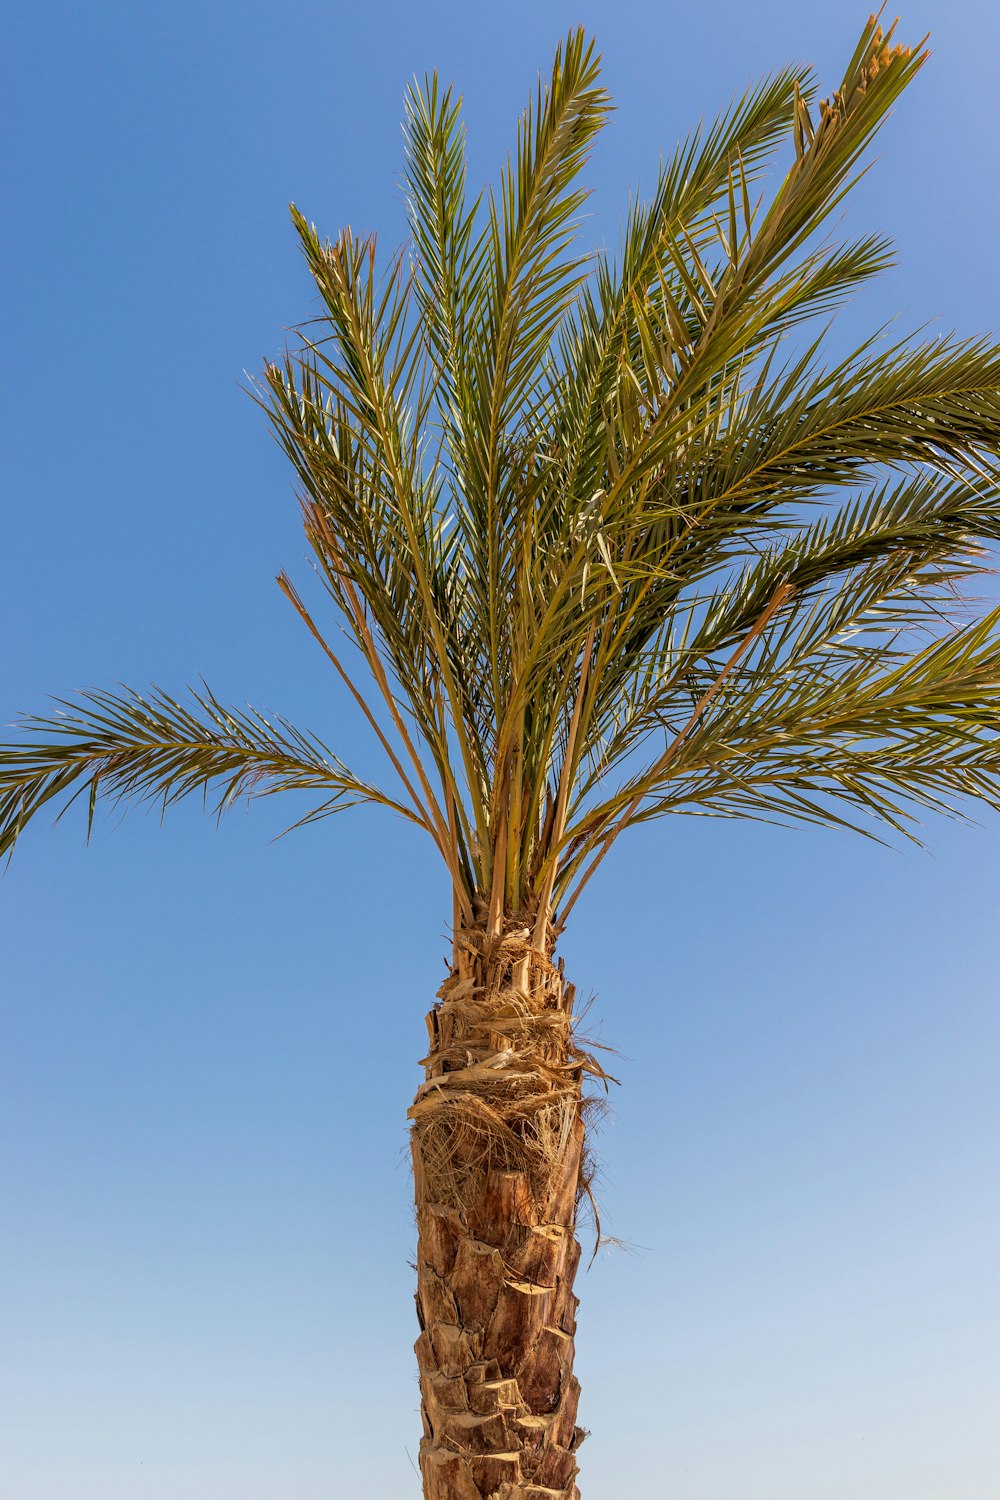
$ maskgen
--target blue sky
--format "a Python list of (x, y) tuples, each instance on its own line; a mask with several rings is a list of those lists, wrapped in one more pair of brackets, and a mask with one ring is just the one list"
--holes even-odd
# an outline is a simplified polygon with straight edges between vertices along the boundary
[[(448, 890), (431, 851), (401, 824), (360, 811), (274, 844), (282, 811), (264, 805), (216, 827), (195, 809), (101, 819), (87, 848), (80, 814), (26, 838), (0, 888), (3, 1041), (0, 1062), (0, 1500), (416, 1500), (411, 1229), (403, 1121), (447, 944)], [(602, 1253), (580, 1289), (584, 1495), (609, 1500), (640, 1490), (700, 1500), (994, 1500), (1000, 1463), (1000, 1264), (997, 934), (1000, 820), (976, 829), (929, 823), (930, 856), (825, 833), (682, 821), (638, 832), (605, 862), (564, 942), (567, 963), (604, 1038), (622, 1049), (614, 1116), (600, 1140), (606, 1220), (628, 1249)], [(350, 763), (373, 764), (362, 730), (272, 580), (279, 566), (306, 575), (289, 474), (240, 384), (313, 307), (286, 214), (291, 198), (329, 234), (345, 223), (402, 239), (400, 99), (409, 76), (434, 66), (465, 89), (473, 181), (494, 172), (536, 72), (575, 21), (597, 34), (618, 108), (593, 165), (593, 239), (613, 239), (628, 187), (651, 184), (660, 151), (771, 66), (806, 58), (833, 87), (867, 12), (838, 3), (556, 4), (366, 6), (311, 2), (20, 6), (9, 19), (8, 135), (16, 141), (4, 250), (6, 484), (0, 709), (3, 719), (80, 685), (208, 682), (221, 697), (282, 711), (330, 740)], [(908, 39), (932, 29), (935, 56), (881, 136), (880, 162), (855, 194), (845, 227), (892, 233), (900, 261), (848, 318), (851, 331), (887, 318), (970, 333), (998, 330), (995, 84), (1000, 22), (990, 3), (920, 1), (903, 18)]]

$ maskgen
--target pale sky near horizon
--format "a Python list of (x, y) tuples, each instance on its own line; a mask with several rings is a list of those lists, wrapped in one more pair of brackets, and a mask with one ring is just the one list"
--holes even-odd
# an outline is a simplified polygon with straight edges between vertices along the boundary
[[(416, 1500), (417, 1409), (405, 1112), (417, 1081), (425, 1012), (442, 977), (450, 904), (433, 852), (397, 821), (358, 811), (276, 843), (282, 810), (265, 804), (215, 826), (194, 808), (100, 819), (87, 848), (81, 812), (26, 836), (0, 887), (0, 1500)], [(1000, 817), (973, 828), (928, 822), (929, 856), (828, 833), (682, 820), (642, 830), (613, 854), (576, 912), (563, 951), (601, 1037), (621, 1049), (613, 1115), (599, 1143), (606, 1227), (625, 1242), (580, 1279), (584, 1500), (646, 1493), (687, 1500), (995, 1500), (1000, 1490), (1000, 1266), (997, 920), (1000, 903)], [(400, 102), (409, 76), (435, 66), (465, 92), (473, 182), (492, 174), (553, 45), (578, 20), (598, 37), (617, 108), (593, 164), (593, 238), (613, 240), (629, 188), (650, 186), (660, 152), (770, 68), (804, 58), (834, 87), (868, 12), (864, 3), (565, 3), (336, 5), (318, 0), (63, 4), (15, 7), (8, 18), (8, 229), (4, 239), (6, 491), (0, 619), (0, 721), (81, 685), (207, 682), (220, 697), (287, 713), (362, 767), (375, 764), (357, 721), (272, 581), (279, 567), (307, 576), (290, 476), (241, 385), (313, 306), (285, 209), (291, 198), (328, 234), (344, 223), (402, 240)], [(934, 56), (889, 123), (844, 229), (892, 233), (899, 262), (848, 316), (852, 333), (899, 314), (900, 327), (1000, 333), (997, 77), (1000, 16), (987, 0), (916, 1), (904, 9), (903, 38), (933, 33)]]

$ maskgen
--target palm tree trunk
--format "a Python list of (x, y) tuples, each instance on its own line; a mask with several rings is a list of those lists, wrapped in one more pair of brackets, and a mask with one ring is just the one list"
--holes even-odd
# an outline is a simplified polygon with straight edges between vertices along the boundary
[(424, 1429), (420, 1458), (425, 1500), (578, 1500), (576, 1452), (585, 1434), (575, 1421), (580, 1387), (573, 1373), (576, 1306), (573, 1283), (581, 1252), (575, 1233), (578, 1199), (585, 1183), (583, 1074), (600, 1069), (572, 1038), (573, 987), (564, 982), (562, 966), (530, 946), (530, 929), (509, 924), (504, 936), (489, 936), (485, 926), (457, 934), (453, 969), (427, 1019), (431, 1043), (425, 1078), (411, 1112), (418, 1231), (417, 1305), (421, 1331), (417, 1343)]

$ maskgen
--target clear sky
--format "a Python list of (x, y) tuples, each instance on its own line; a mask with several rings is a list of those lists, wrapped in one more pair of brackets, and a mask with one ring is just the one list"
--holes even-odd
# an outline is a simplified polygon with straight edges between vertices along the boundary
[[(197, 810), (102, 819), (85, 848), (82, 813), (31, 830), (0, 886), (3, 1039), (0, 1066), (0, 1500), (416, 1500), (417, 1403), (405, 1114), (447, 945), (448, 889), (431, 847), (393, 820), (357, 811), (275, 844), (282, 810), (266, 804), (216, 827)], [(4, 194), (5, 493), (0, 601), (0, 716), (42, 707), (45, 694), (116, 681), (178, 689), (201, 673), (219, 696), (288, 713), (362, 767), (376, 760), (318, 653), (271, 581), (279, 566), (307, 574), (288, 473), (241, 383), (313, 307), (286, 213), (289, 198), (331, 235), (344, 223), (402, 239), (400, 101), (408, 77), (433, 66), (465, 88), (474, 181), (494, 171), (537, 71), (577, 20), (596, 32), (619, 107), (594, 163), (593, 239), (613, 238), (628, 186), (650, 186), (662, 149), (771, 66), (806, 58), (833, 87), (868, 11), (837, 0), (444, 4), (46, 1), (8, 13), (7, 139), (17, 143)], [(929, 823), (932, 854), (887, 851), (850, 836), (678, 820), (636, 834), (607, 860), (564, 944), (601, 1036), (622, 1049), (614, 1116), (601, 1140), (605, 1218), (630, 1249), (604, 1252), (580, 1286), (585, 1500), (645, 1493), (708, 1500), (996, 1500), (1000, 1478), (1000, 1260), (997, 948), (1000, 818), (973, 829)], [(863, 298), (850, 329), (888, 318), (969, 333), (999, 330), (996, 77), (1000, 24), (993, 0), (910, 0), (903, 35), (933, 31), (934, 56), (881, 137), (881, 160), (854, 198), (849, 224), (895, 235), (900, 265)]]

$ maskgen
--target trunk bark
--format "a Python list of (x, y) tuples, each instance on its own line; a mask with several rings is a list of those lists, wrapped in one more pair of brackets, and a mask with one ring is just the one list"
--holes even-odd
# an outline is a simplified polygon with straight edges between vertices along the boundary
[(411, 1112), (418, 1236), (416, 1301), (421, 1332), (416, 1344), (424, 1429), (419, 1458), (426, 1500), (578, 1500), (576, 1452), (586, 1433), (576, 1423), (579, 1386), (573, 1372), (577, 1299), (572, 1289), (581, 1251), (575, 1234), (577, 1203), (585, 1184), (583, 1075), (602, 1071), (573, 1040), (573, 990), (549, 956), (531, 948), (529, 929), (512, 926), (500, 937), (479, 928), (457, 933), (453, 968), (427, 1021), (431, 1041), (425, 1079)]

